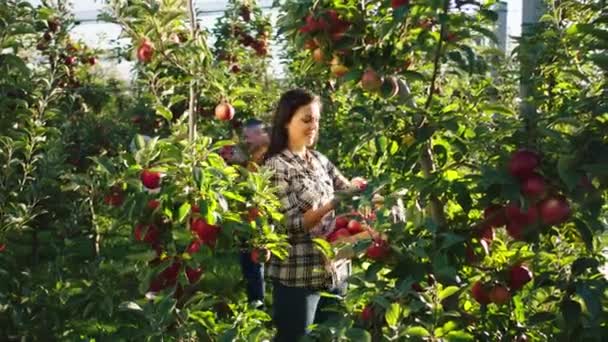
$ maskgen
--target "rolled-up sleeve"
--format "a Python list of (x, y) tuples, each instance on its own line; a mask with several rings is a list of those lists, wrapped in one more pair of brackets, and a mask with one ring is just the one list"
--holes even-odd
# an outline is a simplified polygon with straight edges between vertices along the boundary
[(280, 210), (284, 217), (284, 224), (288, 234), (292, 234), (297, 235), (306, 233), (306, 232), (303, 226), (303, 208), (300, 207), (300, 202), (295, 193), (289, 191), (289, 169), (284, 165), (275, 161), (271, 161), (265, 165), (272, 173), (270, 180), (273, 186), (277, 190), (276, 194), (281, 204)]
[(328, 158), (323, 155), (319, 153), (320, 159), (328, 174), (332, 180), (335, 191), (339, 191), (347, 189), (352, 187), (350, 182)]

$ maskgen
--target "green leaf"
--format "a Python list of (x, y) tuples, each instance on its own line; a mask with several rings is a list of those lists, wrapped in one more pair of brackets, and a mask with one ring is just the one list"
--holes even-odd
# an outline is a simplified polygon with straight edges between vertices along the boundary
[(608, 42), (608, 31), (599, 29), (597, 28), (593, 28), (589, 33), (593, 36), (599, 39), (605, 41), (603, 42)]
[(556, 318), (554, 313), (550, 312), (538, 312), (530, 317), (527, 322), (531, 325), (536, 325), (540, 323), (544, 323), (545, 322), (554, 320)]
[(580, 303), (569, 299), (565, 299), (561, 304), (561, 310), (564, 320), (567, 326), (571, 329), (575, 327), (579, 324), (581, 316), (582, 311)]
[(409, 327), (409, 328), (405, 330), (404, 335), (415, 336), (421, 337), (430, 336), (430, 334), (428, 330), (423, 327), (419, 326), (414, 326), (416, 327)]
[(6, 66), (12, 69), (17, 69), (21, 72), (21, 76), (25, 78), (29, 77), (30, 71), (25, 63), (22, 59), (15, 55), (11, 54), (4, 54), (0, 56), (0, 66)]
[(495, 11), (483, 8), (482, 7), (479, 11), (479, 14), (484, 17), (491, 21), (495, 22), (497, 21), (499, 16), (497, 12)]
[(237, 332), (238, 331), (234, 328), (227, 330), (225, 333), (220, 336), (219, 341), (222, 342), (231, 342), (236, 340)]
[(589, 57), (592, 61), (600, 67), (604, 69), (604, 70), (608, 70), (608, 55), (606, 54), (600, 53), (596, 53), (598, 54), (594, 54)]
[(353, 81), (358, 81), (361, 79), (363, 72), (359, 70), (352, 70), (342, 77), (342, 79), (344, 82)]
[(477, 25), (471, 25), (470, 28), (475, 31), (488, 38), (494, 42), (494, 43), (498, 44), (498, 40), (495, 34), (491, 31), (481, 26)]
[(488, 104), (484, 104), (480, 107), (481, 111), (487, 114), (494, 114), (496, 113), (509, 116), (513, 116), (515, 115), (513, 111), (509, 108), (503, 105), (499, 104), (492, 104), (486, 103)]
[(599, 262), (595, 259), (587, 257), (581, 257), (574, 261), (572, 265), (572, 273), (575, 277), (576, 276), (583, 273), (588, 269), (590, 268), (596, 270), (599, 266)]
[(335, 255), (334, 254), (331, 244), (326, 240), (322, 238), (316, 238), (312, 240), (315, 244), (315, 247), (321, 251), (326, 257), (331, 258)]
[(349, 341), (371, 342), (372, 340), (370, 333), (363, 329), (357, 328), (351, 328), (346, 331), (345, 336), (347, 337)]
[(393, 155), (398, 151), (399, 147), (398, 143), (395, 141), (391, 141), (391, 143), (389, 151), (390, 155)]
[(378, 277), (378, 272), (385, 266), (381, 263), (375, 263), (370, 266), (367, 269), (365, 273), (365, 279), (366, 281), (373, 282), (377, 281)]
[(467, 332), (460, 330), (457, 331), (453, 331), (449, 332), (446, 336), (447, 341), (453, 342), (468, 341), (473, 341), (475, 337)]
[(426, 79), (426, 77), (421, 73), (413, 71), (406, 70), (401, 73), (408, 81), (425, 81)]
[(581, 220), (577, 218), (574, 219), (575, 226), (580, 235), (581, 238), (585, 244), (586, 248), (590, 253), (593, 249), (593, 234), (589, 227), (586, 223)]
[(173, 117), (173, 115), (171, 111), (166, 107), (160, 104), (159, 104), (155, 106), (155, 110), (157, 114), (164, 118), (168, 121), (171, 121)]
[(386, 311), (385, 314), (385, 318), (387, 323), (390, 327), (395, 328), (399, 320), (401, 309), (400, 304), (398, 303), (392, 303)]
[(559, 158), (557, 165), (557, 170), (559, 175), (562, 180), (566, 185), (569, 190), (572, 190), (577, 184), (580, 178), (577, 172), (572, 168), (573, 161), (572, 157), (563, 156)]
[(460, 183), (454, 183), (454, 189), (456, 192), (456, 200), (461, 207), (462, 207), (465, 212), (469, 212), (472, 209), (473, 201), (470, 195), (470, 191), (467, 189), (466, 184), (462, 183), (458, 182)]
[(130, 254), (125, 257), (129, 260), (138, 261), (143, 261), (148, 262), (156, 258), (157, 256), (155, 251), (151, 250), (149, 251), (142, 252), (140, 253)]
[(188, 215), (190, 214), (191, 209), (191, 205), (189, 202), (185, 202), (180, 206), (178, 216), (178, 221), (181, 223), (183, 223)]
[(451, 247), (464, 241), (466, 239), (462, 235), (453, 233), (442, 233), (441, 235), (442, 239), (440, 248), (442, 249), (446, 249)]
[(586, 312), (590, 315), (591, 320), (593, 321), (599, 318), (602, 313), (602, 302), (597, 299), (602, 297), (602, 291), (595, 289), (590, 288), (589, 283), (577, 283), (576, 288), (576, 293), (584, 300), (586, 308)]
[(594, 175), (595, 176), (607, 176), (608, 174), (608, 163), (598, 163), (596, 164), (588, 164), (581, 167), (584, 170)]
[(459, 291), (459, 287), (455, 286), (449, 286), (442, 290), (441, 290), (438, 296), (440, 301), (441, 301), (451, 296)]
[(192, 239), (192, 234), (190, 231), (183, 229), (171, 229), (171, 234), (174, 240), (179, 242), (185, 244), (189, 243)]

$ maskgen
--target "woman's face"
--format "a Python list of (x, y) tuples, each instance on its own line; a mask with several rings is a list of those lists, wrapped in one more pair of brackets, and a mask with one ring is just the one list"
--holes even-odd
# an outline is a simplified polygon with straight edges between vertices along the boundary
[(312, 146), (315, 141), (318, 132), (320, 116), (320, 104), (316, 101), (314, 101), (309, 104), (299, 107), (286, 127), (288, 132), (288, 142), (290, 147), (294, 148), (298, 148)]

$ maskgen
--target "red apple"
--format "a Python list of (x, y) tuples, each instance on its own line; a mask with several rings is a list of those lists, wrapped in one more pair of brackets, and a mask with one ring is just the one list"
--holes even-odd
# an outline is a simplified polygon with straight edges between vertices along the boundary
[(73, 56), (69, 56), (64, 59), (64, 63), (68, 66), (72, 66), (76, 64), (77, 62), (77, 57)]
[(241, 67), (236, 63), (233, 63), (230, 67), (230, 69), (229, 67), (230, 72), (235, 73), (239, 73), (241, 71)]
[(348, 233), (349, 231), (350, 235), (355, 235), (364, 231), (363, 227), (362, 226), (358, 221), (353, 219), (354, 220), (350, 220), (347, 225)]
[[(151, 245), (156, 245), (158, 242), (160, 233), (157, 227), (152, 224), (148, 225), (142, 224), (138, 224), (134, 231), (135, 239), (138, 241), (142, 241), (147, 243)], [(145, 235), (143, 234), (145, 230)]]
[(150, 62), (154, 54), (155, 49), (154, 48), (150, 40), (146, 39), (144, 39), (140, 44), (137, 50), (137, 57), (140, 62), (145, 63), (146, 63)]
[(345, 216), (338, 216), (335, 220), (335, 229), (347, 228), (349, 221)]
[(327, 239), (329, 242), (333, 242), (341, 239), (350, 236), (349, 230), (344, 228), (339, 229), (335, 230), (328, 235)]
[(516, 291), (520, 289), (527, 283), (532, 280), (533, 275), (531, 271), (525, 266), (521, 265), (516, 265), (511, 267), (509, 271), (509, 279), (508, 284), (511, 289), (512, 290)]
[(509, 236), (516, 240), (522, 240), (524, 236), (524, 232), (525, 228), (524, 224), (520, 223), (516, 221), (512, 221), (507, 223), (506, 230)]
[(538, 209), (534, 206), (529, 207), (526, 212), (521, 208), (518, 203), (513, 202), (509, 203), (505, 209), (506, 217), (509, 222), (514, 222), (519, 223), (523, 225), (529, 225), (537, 223), (539, 214), (538, 213)]
[(192, 284), (198, 281), (200, 278), (203, 272), (202, 268), (196, 268), (186, 267), (186, 275), (190, 283), (191, 284)]
[(541, 219), (544, 224), (555, 225), (560, 224), (564, 222), (569, 218), (571, 210), (569, 204), (567, 200), (564, 196), (559, 195), (557, 196), (551, 196), (543, 200), (539, 205)]
[(484, 210), (484, 218), (486, 222), (492, 227), (500, 227), (506, 225), (506, 218), (504, 208), (502, 205), (493, 204), (489, 206)]
[(409, 5), (409, 0), (391, 0), (391, 7), (394, 9), (396, 9), (400, 7)]
[(47, 49), (48, 47), (48, 42), (44, 41), (41, 41), (37, 43), (36, 48), (38, 50), (43, 51)]
[(369, 91), (374, 91), (378, 90), (381, 86), (382, 84), (382, 80), (379, 76), (373, 69), (369, 68), (363, 73), (361, 80), (361, 85), (364, 90)]
[(245, 22), (249, 22), (251, 19), (251, 10), (248, 6), (244, 5), (243, 4), (240, 8), (240, 14), (243, 19)]
[(249, 221), (253, 221), (257, 218), (260, 217), (260, 213), (258, 208), (254, 207), (253, 207), (248, 210), (248, 215), (247, 220)]
[(417, 292), (424, 292), (424, 288), (419, 284), (421, 283), (416, 282), (411, 285), (411, 289)]
[(466, 259), (469, 264), (475, 264), (479, 261), (477, 256), (475, 253), (474, 249), (469, 245), (467, 245), (465, 251), (465, 255)]
[(200, 218), (194, 218), (191, 223), (191, 230), (195, 232), (201, 241), (205, 244), (211, 247), (214, 247), (217, 241), (218, 236), (220, 231), (220, 227), (213, 225), (208, 224), (204, 219)]
[(162, 276), (165, 280), (165, 286), (172, 286), (176, 284), (177, 282), (177, 278), (181, 269), (182, 265), (180, 261), (174, 261), (172, 265), (167, 268), (162, 272), (161, 273)]
[(251, 251), (251, 258), (252, 262), (256, 264), (268, 262), (270, 260), (271, 254), (269, 250), (265, 248), (256, 248)]
[(524, 149), (520, 149), (511, 156), (508, 166), (509, 173), (513, 176), (519, 178), (524, 178), (531, 175), (534, 171), (540, 164), (540, 158), (537, 153), (529, 150)]
[(156, 199), (150, 199), (147, 204), (147, 208), (152, 209), (150, 210), (155, 210), (160, 205), (160, 201)]
[(473, 297), (478, 303), (483, 304), (481, 305), (487, 304), (490, 302), (489, 295), (485, 288), (484, 283), (483, 285), (480, 281), (476, 281), (473, 285), (471, 289), (471, 293)]
[(507, 303), (510, 299), (510, 293), (508, 289), (504, 286), (502, 285), (495, 285), (490, 291), (488, 297), (491, 302), (500, 305)]
[(4, 252), (6, 249), (6, 244), (2, 243), (0, 243), (0, 253)]
[(366, 322), (368, 322), (372, 320), (374, 316), (374, 312), (373, 307), (371, 304), (367, 304), (361, 312), (361, 319)]
[(200, 246), (201, 248), (202, 241), (198, 239), (196, 239), (192, 241), (188, 247), (187, 246), (186, 252), (191, 255), (196, 253), (200, 251)]
[(215, 117), (219, 120), (223, 121), (227, 121), (231, 120), (234, 116), (235, 115), (235, 111), (234, 107), (230, 104), (226, 102), (222, 102), (215, 107)]
[(480, 240), (484, 240), (489, 243), (493, 241), (494, 237), (494, 232), (492, 226), (486, 225), (477, 230), (476, 234), (477, 236)]
[(522, 194), (531, 198), (538, 198), (543, 196), (546, 190), (546, 183), (545, 178), (533, 172), (533, 174), (525, 178), (521, 184), (521, 190)]
[(47, 22), (49, 29), (51, 32), (56, 33), (60, 30), (61, 26), (60, 21), (58, 18), (52, 18), (54, 19), (49, 19)]
[(382, 240), (375, 240), (368, 248), (366, 252), (366, 256), (372, 260), (379, 261), (383, 260), (389, 256), (390, 252), (390, 247), (386, 241)]
[(319, 48), (317, 48), (313, 51), (312, 56), (313, 60), (319, 63), (322, 63), (324, 60), (324, 55), (323, 51)]
[(351, 184), (356, 187), (360, 189), (359, 190), (363, 191), (365, 190), (367, 186), (367, 182), (364, 178), (360, 177), (356, 177), (351, 180)]
[(152, 189), (156, 189), (160, 187), (161, 175), (160, 173), (155, 171), (151, 171), (147, 169), (145, 169), (141, 172), (140, 177), (140, 179), (145, 188)]
[(449, 42), (453, 42), (459, 39), (457, 34), (452, 32), (448, 32), (446, 35), (446, 41)]
[(429, 18), (425, 18), (419, 22), (419, 26), (423, 29), (427, 30), (431, 28), (435, 24), (434, 20)]
[(88, 64), (92, 65), (96, 65), (98, 61), (98, 59), (96, 57), (92, 56), (87, 59)]
[(315, 40), (311, 39), (308, 39), (304, 44), (304, 48), (308, 50), (314, 50), (319, 47)]
[(308, 33), (313, 31), (314, 27), (315, 24), (316, 26), (316, 22), (314, 19), (311, 15), (309, 15), (305, 18), (306, 24), (302, 26), (297, 30), (301, 33)]
[(107, 205), (118, 207), (118, 206), (123, 205), (122, 204), (124, 200), (124, 194), (122, 189), (118, 186), (112, 186), (109, 193), (104, 196), (104, 203)]
[(162, 276), (163, 275), (159, 275), (150, 281), (149, 287), (147, 291), (150, 292), (159, 292), (165, 288), (165, 284), (164, 286), (165, 281)]
[(104, 196), (104, 203), (107, 205), (111, 206), (118, 207), (123, 203), (123, 197), (121, 196), (123, 195), (111, 193), (113, 194), (108, 194)]

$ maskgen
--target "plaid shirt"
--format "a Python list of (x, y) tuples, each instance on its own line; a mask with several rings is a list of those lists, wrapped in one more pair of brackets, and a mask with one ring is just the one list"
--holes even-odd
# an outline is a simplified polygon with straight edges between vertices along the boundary
[(266, 276), (287, 286), (294, 287), (304, 287), (317, 290), (329, 289), (337, 287), (350, 275), (351, 267), (350, 260), (344, 259), (333, 261), (328, 260), (316, 246), (311, 239), (324, 236), (333, 230), (335, 215), (333, 211), (324, 216), (322, 220), (314, 227), (308, 230), (303, 227), (303, 214), (310, 209), (317, 209), (330, 201), (335, 190), (343, 190), (351, 184), (330, 161), (323, 154), (312, 150), (308, 151), (309, 162), (286, 149), (284, 151), (268, 159), (265, 164), (265, 168), (272, 170), (273, 174), (271, 181), (278, 190), (277, 195), (281, 203), (281, 210), (285, 217), (283, 227), (286, 231), (291, 246), (288, 257), (282, 260), (273, 256), (266, 266)]

